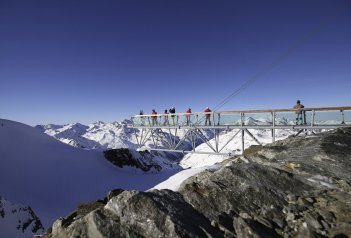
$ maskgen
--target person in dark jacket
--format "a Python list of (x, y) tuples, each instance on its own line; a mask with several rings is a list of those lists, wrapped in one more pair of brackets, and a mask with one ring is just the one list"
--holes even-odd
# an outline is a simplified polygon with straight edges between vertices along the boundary
[(164, 115), (164, 126), (169, 125), (168, 114), (167, 108), (166, 110), (165, 108)]
[(209, 126), (211, 126), (211, 119), (210, 121), (211, 116), (210, 112), (212, 112), (209, 107), (206, 107), (205, 111), (204, 109), (205, 115), (205, 119), (206, 117), (205, 123), (205, 125), (206, 127), (208, 122)]
[(176, 111), (175, 108), (176, 107), (172, 107), (169, 111), (170, 115), (171, 113), (172, 126), (175, 126), (175, 115), (174, 115)]
[(144, 126), (145, 122), (145, 118), (141, 115), (144, 115), (143, 110), (142, 111), (141, 109), (139, 114), (141, 119), (141, 125)]
[(191, 109), (192, 108), (188, 108), (186, 112), (186, 123), (188, 127), (190, 123)]
[(297, 101), (293, 108), (298, 110), (295, 111), (296, 116), (296, 120), (295, 124), (298, 125), (300, 121), (300, 125), (305, 124), (306, 124), (306, 115), (304, 109), (303, 111), (304, 105), (301, 104), (300, 100), (297, 100)]

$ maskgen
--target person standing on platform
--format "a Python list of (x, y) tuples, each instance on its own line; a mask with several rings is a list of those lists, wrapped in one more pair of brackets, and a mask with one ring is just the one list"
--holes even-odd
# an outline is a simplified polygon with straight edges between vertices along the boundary
[(191, 112), (191, 108), (188, 108), (186, 112), (186, 123), (188, 127), (190, 123), (190, 118), (191, 114), (190, 116)]
[(143, 110), (142, 111), (141, 109), (139, 114), (141, 119), (141, 125), (144, 126), (145, 124), (145, 118), (141, 115), (144, 115)]
[(154, 108), (152, 111), (152, 117), (151, 115), (152, 119), (152, 124), (153, 126), (157, 125), (157, 113)]
[(169, 111), (171, 115), (172, 125), (173, 126), (175, 126), (175, 115), (174, 115), (176, 111), (175, 112), (175, 107), (172, 107)]
[(306, 115), (304, 110), (300, 110), (305, 106), (301, 104), (300, 100), (297, 100), (297, 102), (293, 108), (296, 109), (300, 109), (295, 111), (296, 116), (296, 120), (295, 124), (298, 125), (299, 125), (300, 120), (301, 121), (300, 125), (305, 124), (306, 124)]
[(169, 125), (168, 114), (167, 108), (166, 110), (165, 108), (164, 115), (164, 126)]
[(210, 112), (212, 112), (209, 107), (206, 107), (205, 111), (204, 109), (206, 119), (205, 121), (205, 125), (206, 127), (208, 122), (209, 126), (211, 126), (211, 119), (210, 121), (211, 116)]

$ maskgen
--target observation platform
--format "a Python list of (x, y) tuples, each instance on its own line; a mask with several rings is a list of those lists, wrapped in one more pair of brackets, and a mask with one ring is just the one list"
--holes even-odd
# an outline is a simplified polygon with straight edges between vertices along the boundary
[[(272, 143), (275, 141), (275, 132), (280, 129), (293, 130), (295, 135), (299, 135), (303, 131), (309, 130), (314, 133), (323, 129), (332, 129), (351, 126), (351, 106), (343, 106), (341, 107), (324, 107), (312, 108), (290, 109), (277, 109), (253, 110), (202, 112), (185, 113), (163, 114), (151, 115), (153, 114), (138, 115), (131, 117), (132, 123), (131, 127), (139, 130), (139, 132), (135, 132), (139, 147), (149, 150), (154, 150), (185, 153), (220, 154), (225, 146), (220, 148), (219, 144), (222, 140), (218, 137), (226, 131), (239, 130), (230, 140), (232, 140), (240, 133), (242, 146), (241, 153), (245, 148), (245, 134), (255, 140), (257, 144), (261, 144), (259, 139), (255, 138), (249, 130), (271, 130)], [(195, 147), (197, 143), (194, 137), (199, 138), (210, 147), (210, 152), (196, 151)], [(186, 140), (188, 141), (187, 145), (191, 144), (192, 148), (181, 149)], [(207, 137), (205, 131), (213, 131), (213, 137)], [(224, 142), (227, 146), (230, 141)]]

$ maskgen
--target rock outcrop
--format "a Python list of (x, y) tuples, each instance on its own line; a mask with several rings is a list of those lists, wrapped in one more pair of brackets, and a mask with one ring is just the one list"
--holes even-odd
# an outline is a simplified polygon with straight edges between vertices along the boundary
[(116, 190), (97, 205), (85, 206), (91, 208), (80, 214), (57, 220), (45, 237), (207, 237), (351, 237), (351, 128), (345, 128), (313, 136), (301, 137), (293, 137), (265, 146), (253, 146), (246, 150), (244, 156), (236, 157), (222, 162), (219, 169), (202, 172), (184, 181), (178, 192), (166, 190), (154, 190), (146, 192)]
[(131, 149), (122, 148), (118, 149), (113, 149), (104, 151), (104, 157), (109, 161), (116, 166), (121, 168), (126, 167), (132, 167), (141, 170), (145, 172), (151, 171), (155, 172), (159, 172), (163, 170), (181, 170), (181, 168), (176, 162), (169, 160), (165, 158), (161, 158), (147, 151), (136, 151)]

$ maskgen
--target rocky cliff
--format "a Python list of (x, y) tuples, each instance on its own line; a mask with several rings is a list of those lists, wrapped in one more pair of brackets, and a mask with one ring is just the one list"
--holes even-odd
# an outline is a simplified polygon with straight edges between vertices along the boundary
[(265, 146), (253, 146), (246, 150), (244, 156), (236, 157), (222, 162), (218, 169), (200, 173), (184, 181), (178, 192), (166, 190), (155, 190), (147, 192), (117, 190), (110, 192), (105, 199), (87, 204), (82, 204), (76, 211), (66, 218), (62, 218), (56, 221), (45, 237), (207, 237), (351, 237), (351, 127), (328, 132), (314, 136), (294, 137)]

